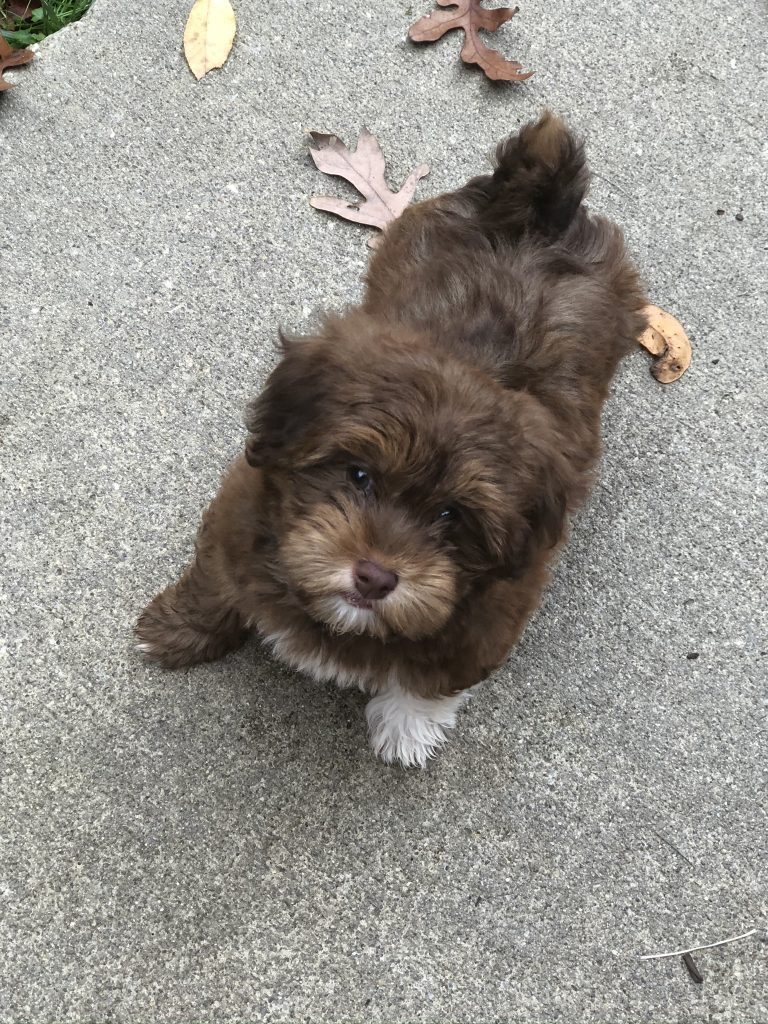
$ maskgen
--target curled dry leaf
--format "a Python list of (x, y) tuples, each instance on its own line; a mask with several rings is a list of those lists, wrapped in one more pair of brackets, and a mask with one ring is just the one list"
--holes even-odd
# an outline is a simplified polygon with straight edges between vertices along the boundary
[(226, 61), (232, 46), (236, 29), (236, 21), (234, 11), (229, 0), (196, 0), (190, 12), (184, 31), (184, 51), (189, 67), (199, 81), (210, 69), (221, 67)]
[(675, 317), (656, 306), (648, 305), (642, 311), (648, 322), (648, 326), (638, 340), (641, 345), (656, 358), (651, 368), (652, 375), (661, 383), (670, 383), (679, 379), (689, 366), (692, 358), (691, 346), (683, 327)]
[(8, 90), (12, 88), (12, 84), (4, 80), (3, 75), (4, 71), (8, 68), (19, 66), (28, 63), (34, 59), (34, 55), (32, 51), (27, 49), (21, 50), (13, 50), (4, 37), (0, 34), (0, 91)]
[[(334, 197), (314, 197), (309, 201), (314, 208), (335, 214), (343, 218), (383, 230), (404, 211), (414, 196), (418, 181), (429, 173), (429, 165), (421, 164), (412, 171), (399, 191), (394, 194), (388, 187), (385, 178), (385, 160), (377, 138), (364, 127), (355, 150), (349, 150), (336, 135), (312, 131), (310, 134), (315, 145), (310, 147), (310, 153), (315, 164), (324, 173), (346, 178), (364, 198), (362, 202), (356, 204)], [(370, 247), (377, 245), (378, 235), (369, 240)]]
[(32, 9), (36, 4), (35, 0), (6, 0), (5, 5), (6, 12), (19, 19), (24, 20), (28, 18)]
[(523, 65), (515, 61), (505, 59), (501, 53), (486, 46), (479, 34), (481, 29), (492, 33), (518, 13), (519, 8), (500, 8), (488, 10), (481, 6), (482, 0), (435, 0), (439, 7), (450, 10), (436, 10), (418, 20), (409, 28), (409, 38), (415, 42), (432, 42), (442, 37), (445, 33), (454, 29), (462, 29), (466, 35), (460, 56), (464, 62), (478, 64), (489, 79), (520, 81), (530, 78), (534, 71), (523, 71)]

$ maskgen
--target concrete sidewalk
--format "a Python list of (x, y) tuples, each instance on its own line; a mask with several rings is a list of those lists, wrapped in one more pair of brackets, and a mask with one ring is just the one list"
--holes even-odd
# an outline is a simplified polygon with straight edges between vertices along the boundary
[[(227, 67), (196, 84), (179, 49), (189, 0), (137, 5), (100, 0), (85, 21), (48, 41), (0, 101), (2, 466), (0, 506), (2, 719), (0, 1015), (3, 1021), (227, 1022), (232, 1021), (531, 1022), (768, 1022), (768, 946), (753, 939), (696, 956), (705, 984), (694, 985), (679, 959), (640, 963), (634, 954), (709, 941), (768, 924), (767, 675), (768, 256), (767, 215), (768, 15), (758, 3), (529, 0), (499, 35), (504, 50), (538, 70), (524, 87), (496, 87), (459, 63), (457, 36), (418, 50), (404, 41), (408, 24), (431, 6), (426, 0), (355, 3), (236, 3), (240, 31)], [(271, 368), (277, 325), (302, 330), (318, 308), (355, 300), (366, 261), (365, 231), (310, 210), (308, 196), (345, 187), (322, 178), (306, 156), (307, 129), (335, 130), (349, 142), (365, 124), (382, 139), (394, 184), (423, 159), (434, 167), (419, 197), (456, 186), (483, 168), (494, 141), (549, 104), (586, 135), (596, 178), (591, 203), (623, 223), (655, 302), (677, 313), (694, 339), (695, 363), (679, 385), (659, 387), (640, 354), (625, 365), (606, 416), (603, 477), (521, 648), (470, 704), (446, 752), (424, 772), (386, 769), (366, 749), (362, 696), (320, 688), (276, 665), (254, 644), (222, 663), (173, 676), (147, 666), (131, 651), (130, 627), (146, 600), (174, 577), (188, 556), (200, 512), (242, 441), (241, 410)]]

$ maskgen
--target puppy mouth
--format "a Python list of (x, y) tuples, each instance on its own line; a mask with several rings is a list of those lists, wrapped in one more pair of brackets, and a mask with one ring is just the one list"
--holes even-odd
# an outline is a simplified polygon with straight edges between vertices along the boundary
[(348, 604), (357, 609), (372, 610), (374, 601), (364, 598), (358, 591), (354, 590), (345, 592), (341, 595)]

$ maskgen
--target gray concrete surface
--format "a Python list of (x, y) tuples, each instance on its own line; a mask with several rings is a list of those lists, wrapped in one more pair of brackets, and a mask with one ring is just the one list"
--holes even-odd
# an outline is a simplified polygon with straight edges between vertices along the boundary
[[(644, 964), (634, 954), (716, 939), (767, 923), (766, 772), (768, 361), (766, 357), (768, 17), (761, 3), (532, 0), (503, 32), (504, 48), (538, 70), (525, 87), (495, 87), (457, 62), (458, 39), (415, 50), (403, 37), (425, 2), (267, 4), (236, 0), (240, 31), (228, 65), (197, 85), (179, 52), (187, 0), (137, 5), (100, 0), (86, 21), (48, 41), (0, 104), (2, 407), (2, 768), (0, 1012), (3, 1021), (116, 1021), (649, 1022), (768, 1022), (768, 945), (751, 940), (698, 956), (705, 984), (694, 985), (678, 959)], [(254, 644), (223, 663), (173, 676), (144, 665), (131, 650), (130, 626), (146, 599), (173, 578), (188, 556), (198, 516), (242, 438), (240, 410), (271, 368), (277, 324), (301, 329), (317, 309), (356, 299), (367, 254), (364, 231), (310, 210), (308, 196), (334, 189), (309, 163), (303, 139), (308, 128), (336, 130), (349, 140), (366, 123), (384, 143), (394, 183), (421, 159), (434, 166), (419, 195), (434, 194), (481, 170), (495, 139), (550, 104), (586, 134), (597, 173), (592, 204), (622, 221), (655, 301), (679, 314), (695, 341), (695, 364), (679, 385), (660, 388), (640, 354), (624, 367), (607, 413), (603, 476), (540, 612), (508, 665), (473, 700), (450, 747), (425, 772), (385, 769), (366, 749), (361, 696), (317, 687), (276, 665)]]

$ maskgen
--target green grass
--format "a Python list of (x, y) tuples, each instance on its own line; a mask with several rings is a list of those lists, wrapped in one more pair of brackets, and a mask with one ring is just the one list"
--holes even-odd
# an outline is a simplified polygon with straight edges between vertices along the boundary
[(15, 48), (22, 48), (37, 42), (67, 25), (80, 19), (91, 6), (92, 0), (30, 0), (27, 8), (25, 2), (5, 0), (0, 0), (0, 34)]

